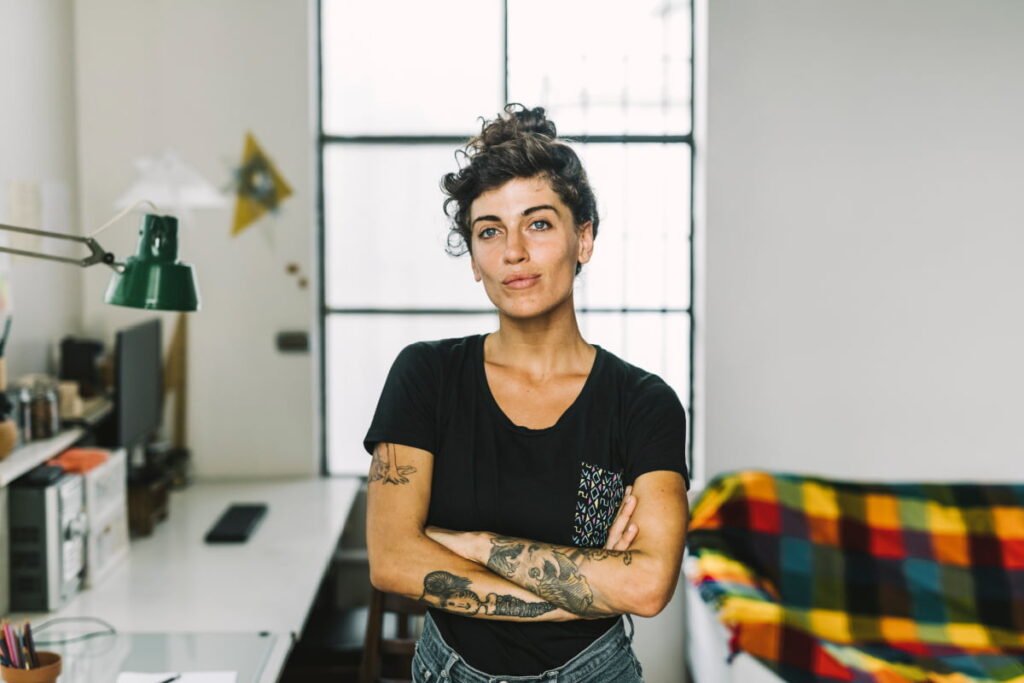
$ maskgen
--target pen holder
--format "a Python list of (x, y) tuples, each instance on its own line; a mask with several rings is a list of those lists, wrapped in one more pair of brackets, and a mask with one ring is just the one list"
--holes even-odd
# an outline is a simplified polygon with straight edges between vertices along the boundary
[(62, 669), (62, 661), (60, 655), (52, 652), (40, 651), (37, 655), (40, 666), (33, 669), (18, 669), (0, 666), (0, 679), (6, 683), (53, 683), (57, 681)]

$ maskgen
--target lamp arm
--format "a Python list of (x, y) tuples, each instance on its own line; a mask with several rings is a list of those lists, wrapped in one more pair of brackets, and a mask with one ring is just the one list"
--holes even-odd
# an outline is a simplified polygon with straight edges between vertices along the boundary
[(0, 223), (0, 230), (26, 234), (81, 243), (86, 245), (91, 252), (89, 256), (81, 259), (62, 257), (40, 252), (16, 249), (0, 245), (0, 252), (72, 264), (87, 267), (101, 263), (107, 265), (117, 272), (124, 265), (116, 261), (114, 254), (105, 250), (94, 238), (14, 226)]

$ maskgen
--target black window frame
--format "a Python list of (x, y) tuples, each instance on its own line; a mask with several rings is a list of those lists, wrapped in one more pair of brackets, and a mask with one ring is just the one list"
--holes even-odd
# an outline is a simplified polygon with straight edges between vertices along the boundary
[[(494, 314), (494, 308), (418, 308), (376, 307), (372, 308), (332, 307), (328, 305), (326, 287), (324, 159), (327, 148), (336, 145), (354, 144), (365, 145), (448, 145), (454, 148), (463, 146), (468, 140), (467, 135), (333, 135), (325, 132), (323, 122), (323, 0), (316, 0), (314, 21), (317, 44), (316, 59), (316, 158), (317, 166), (316, 189), (316, 216), (317, 222), (316, 245), (318, 296), (318, 388), (320, 468), (320, 476), (330, 476), (328, 446), (326, 370), (327, 365), (326, 330), (329, 317), (339, 315), (473, 315)], [(688, 2), (690, 17), (690, 132), (686, 134), (656, 135), (559, 135), (579, 144), (627, 144), (642, 143), (685, 144), (690, 151), (689, 196), (689, 277), (690, 305), (682, 307), (577, 307), (577, 313), (686, 313), (689, 321), (689, 379), (688, 384), (686, 461), (691, 480), (704, 473), (694, 473), (694, 398), (696, 321), (694, 316), (696, 216), (694, 206), (697, 153), (694, 135), (697, 114), (696, 97), (695, 0)], [(510, 0), (502, 0), (503, 101), (509, 103), (509, 73), (508, 8)]]

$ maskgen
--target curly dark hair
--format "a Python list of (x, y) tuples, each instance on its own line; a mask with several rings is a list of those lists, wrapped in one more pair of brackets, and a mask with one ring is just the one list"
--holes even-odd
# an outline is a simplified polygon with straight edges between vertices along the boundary
[[(480, 195), (516, 178), (531, 178), (539, 175), (547, 178), (553, 190), (570, 210), (577, 227), (590, 220), (592, 224), (593, 237), (597, 236), (599, 221), (595, 196), (581, 162), (574, 150), (558, 137), (555, 124), (546, 117), (544, 107), (529, 109), (518, 103), (511, 103), (492, 121), (483, 120), (480, 133), (472, 138), (455, 155), (469, 161), (459, 171), (445, 174), (440, 184), (445, 195), (444, 210), (450, 221), (447, 252), (455, 257), (471, 251), (469, 216), (471, 204)], [(582, 264), (577, 263), (576, 274), (582, 270)]]

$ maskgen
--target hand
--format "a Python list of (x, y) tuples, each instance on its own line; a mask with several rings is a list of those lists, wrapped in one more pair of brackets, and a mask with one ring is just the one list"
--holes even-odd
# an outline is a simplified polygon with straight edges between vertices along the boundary
[(629, 522), (637, 503), (636, 497), (631, 495), (632, 486), (627, 486), (615, 519), (609, 529), (608, 536), (604, 548), (608, 550), (627, 550), (638, 533), (638, 526)]
[(486, 562), (487, 551), (482, 540), (482, 534), (475, 532), (461, 532), (449, 530), (433, 526), (427, 526), (424, 530), (425, 535), (429, 538), (442, 545), (452, 552), (468, 560), (482, 563)]

